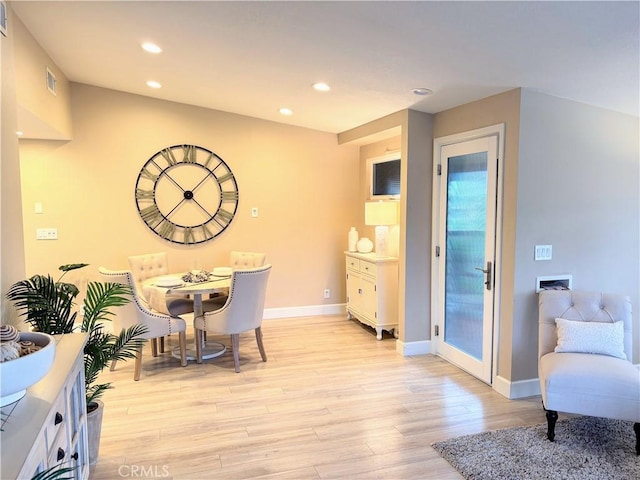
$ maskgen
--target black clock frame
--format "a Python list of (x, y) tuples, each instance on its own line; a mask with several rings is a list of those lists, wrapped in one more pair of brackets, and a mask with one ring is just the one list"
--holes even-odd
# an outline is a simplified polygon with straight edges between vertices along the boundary
[[(200, 146), (187, 144), (179, 144), (162, 149), (151, 156), (143, 166), (136, 180), (135, 195), (136, 206), (142, 220), (148, 228), (163, 239), (173, 243), (189, 245), (203, 243), (213, 239), (226, 230), (235, 217), (238, 206), (239, 196), (237, 182), (228, 164), (219, 156), (210, 150)], [(182, 191), (184, 197), (168, 212), (161, 211), (156, 200), (156, 188), (161, 178), (166, 178)], [(172, 221), (169, 217), (185, 202), (192, 202), (204, 212), (206, 221), (193, 225), (184, 225)], [(217, 182), (220, 194), (215, 212), (211, 212), (196, 200), (195, 192), (204, 182), (211, 178)], [(185, 165), (202, 168), (207, 174), (194, 186), (186, 188), (171, 176), (171, 171)], [(176, 151), (183, 154), (176, 157)], [(183, 238), (177, 239), (181, 233)]]

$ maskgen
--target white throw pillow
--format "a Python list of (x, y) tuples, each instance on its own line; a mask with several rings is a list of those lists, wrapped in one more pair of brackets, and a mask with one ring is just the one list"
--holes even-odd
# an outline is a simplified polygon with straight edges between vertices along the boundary
[(565, 352), (598, 354), (607, 355), (623, 359), (627, 358), (624, 352), (624, 325), (622, 321), (612, 323), (594, 322), (575, 321), (560, 318), (556, 318), (557, 334), (558, 340), (555, 348), (555, 352)]

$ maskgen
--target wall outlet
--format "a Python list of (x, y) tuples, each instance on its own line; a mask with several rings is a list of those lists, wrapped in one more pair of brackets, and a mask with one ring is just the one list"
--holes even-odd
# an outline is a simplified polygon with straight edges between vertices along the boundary
[(325, 289), (323, 293), (323, 297), (326, 299), (330, 298), (330, 289)]
[(251, 212), (251, 217), (253, 218), (257, 218), (258, 216), (258, 208), (256, 207), (252, 207)]

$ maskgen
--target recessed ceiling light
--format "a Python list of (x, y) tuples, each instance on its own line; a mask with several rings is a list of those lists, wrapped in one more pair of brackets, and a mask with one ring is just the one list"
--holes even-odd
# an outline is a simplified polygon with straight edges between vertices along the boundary
[(141, 45), (144, 50), (150, 53), (161, 53), (162, 49), (157, 45), (153, 43), (149, 42), (146, 42)]
[(155, 81), (147, 81), (146, 83), (149, 87), (157, 89), (161, 88), (162, 86), (159, 82)]
[(329, 91), (330, 91), (330, 87), (328, 84), (324, 83), (315, 83), (312, 85), (315, 90), (324, 92)]
[(414, 88), (411, 90), (413, 94), (421, 96), (429, 95), (433, 93), (434, 92), (430, 89), (426, 88), (419, 87), (421, 88)]
[(293, 112), (291, 109), (287, 108), (280, 108), (279, 112), (283, 115), (285, 115), (289, 116), (293, 114)]

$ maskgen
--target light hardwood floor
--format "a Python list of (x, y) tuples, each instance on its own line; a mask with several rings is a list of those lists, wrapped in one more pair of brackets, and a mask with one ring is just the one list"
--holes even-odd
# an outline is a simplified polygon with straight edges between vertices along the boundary
[[(434, 441), (488, 430), (544, 422), (539, 396), (510, 402), (486, 385), (435, 356), (402, 357), (395, 352), (395, 340), (386, 335), (383, 341), (376, 341), (375, 332), (353, 320), (335, 316), (264, 321), (263, 330), (268, 362), (262, 363), (253, 333), (242, 334), (240, 346), (241, 373), (235, 373), (231, 351), (222, 357), (183, 367), (167, 353), (154, 359), (145, 347), (141, 379), (133, 382), (133, 361), (119, 364), (115, 372), (104, 371), (100, 380), (111, 381), (115, 387), (104, 395), (105, 408), (99, 459), (91, 474), (91, 479), (140, 478), (199, 479), (273, 479), (294, 480), (343, 478), (354, 479), (460, 479), (458, 473), (429, 446)], [(169, 339), (169, 347), (177, 345), (177, 334)], [(222, 341), (230, 348), (229, 338), (208, 336)], [(190, 330), (188, 340), (194, 339)]]

